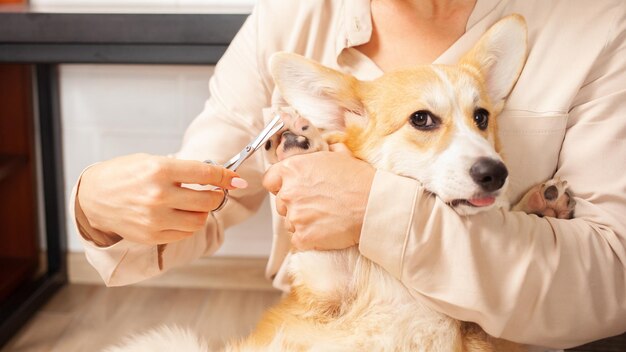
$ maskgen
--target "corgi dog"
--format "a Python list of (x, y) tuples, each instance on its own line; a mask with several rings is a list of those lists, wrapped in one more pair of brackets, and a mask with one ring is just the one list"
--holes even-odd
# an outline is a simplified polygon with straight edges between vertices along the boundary
[[(286, 130), (268, 142), (266, 148), (277, 161), (291, 155), (327, 149), (328, 143), (343, 142), (356, 157), (380, 169), (418, 180), (426, 190), (434, 194), (463, 216), (509, 205), (506, 197), (508, 171), (498, 152), (497, 118), (525, 63), (527, 52), (527, 32), (524, 19), (518, 15), (510, 15), (495, 23), (457, 65), (425, 65), (388, 73), (373, 81), (362, 81), (295, 54), (279, 53), (271, 57), (271, 72), (281, 95), (294, 111), (285, 117)], [(266, 313), (250, 336), (226, 347), (226, 351), (433, 351), (451, 352), (472, 351), (523, 351), (526, 347), (489, 336), (476, 324), (458, 321), (429, 308), (409, 293), (402, 283), (379, 266), (361, 255), (356, 247), (342, 250), (293, 252), (287, 264), (292, 282), (291, 290), (284, 299)], [(548, 214), (572, 215), (565, 212), (572, 205), (563, 182), (555, 181), (534, 189), (532, 196), (524, 197), (520, 209), (539, 213), (555, 204), (560, 208)], [(189, 341), (189, 336), (181, 336), (179, 344), (170, 330), (136, 340), (132, 348), (111, 349), (110, 352), (151, 350), (147, 340), (159, 340), (158, 347), (162, 350), (169, 342), (175, 351)], [(186, 347), (186, 351), (205, 351), (203, 346), (196, 349)]]
[[(377, 168), (415, 179), (462, 215), (469, 215), (508, 205), (506, 198), (508, 171), (498, 152), (497, 117), (525, 62), (527, 49), (526, 26), (522, 17), (513, 14), (494, 24), (456, 66), (426, 65), (386, 73), (374, 81), (362, 81), (294, 54), (280, 53), (273, 55), (270, 64), (271, 72), (282, 97), (299, 115), (285, 121), (289, 128), (288, 137), (273, 141), (277, 156), (290, 155), (299, 144), (290, 142), (293, 136), (306, 137), (309, 141), (322, 139), (345, 144), (354, 156), (370, 163)], [(229, 350), (312, 351), (523, 351), (521, 346), (490, 337), (475, 325), (460, 322), (430, 309), (410, 294), (403, 284), (380, 267), (363, 256), (354, 247), (345, 250), (296, 252), (291, 254), (288, 265), (292, 283), (290, 294), (275, 307), (268, 311), (251, 336)]]

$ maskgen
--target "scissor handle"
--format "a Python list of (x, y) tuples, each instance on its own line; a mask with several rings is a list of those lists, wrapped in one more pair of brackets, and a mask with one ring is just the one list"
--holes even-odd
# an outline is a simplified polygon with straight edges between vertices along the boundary
[[(224, 197), (222, 201), (218, 206), (217, 208), (211, 211), (212, 212), (217, 212), (224, 208), (228, 200), (229, 193), (227, 189), (216, 187), (218, 188), (213, 188), (216, 190), (220, 189), (223, 191), (224, 195)], [(216, 163), (209, 159), (208, 159), (203, 162), (212, 165), (217, 165)]]

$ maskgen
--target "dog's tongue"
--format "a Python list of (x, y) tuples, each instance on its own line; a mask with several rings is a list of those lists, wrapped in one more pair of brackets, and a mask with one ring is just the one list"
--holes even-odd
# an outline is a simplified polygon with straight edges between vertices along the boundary
[(479, 207), (489, 206), (495, 202), (495, 197), (491, 196), (492, 197), (477, 198), (469, 199), (468, 202), (474, 206)]

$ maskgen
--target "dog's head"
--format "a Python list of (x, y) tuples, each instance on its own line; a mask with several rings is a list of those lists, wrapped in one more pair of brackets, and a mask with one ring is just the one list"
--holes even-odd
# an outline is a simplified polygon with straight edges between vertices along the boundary
[(508, 172), (498, 152), (497, 127), (497, 116), (520, 73), (526, 58), (526, 26), (523, 18), (518, 15), (511, 15), (499, 21), (486, 32), (475, 46), (455, 66), (425, 65), (406, 70), (390, 72), (373, 81), (363, 81), (323, 66), (295, 54), (277, 53), (271, 59), (271, 70), (277, 86), (285, 100), (301, 115), (323, 131), (344, 135), (343, 140), (355, 156), (371, 163), (376, 167), (418, 180), (429, 190), (463, 214), (469, 214), (501, 204), (506, 189)]

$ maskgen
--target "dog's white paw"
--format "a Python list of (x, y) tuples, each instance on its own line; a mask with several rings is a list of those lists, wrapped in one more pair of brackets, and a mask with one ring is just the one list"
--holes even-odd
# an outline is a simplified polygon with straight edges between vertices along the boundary
[(576, 204), (568, 188), (567, 181), (555, 178), (531, 188), (522, 198), (518, 204), (513, 207), (513, 210), (523, 211), (530, 214), (535, 214), (541, 217), (553, 217), (563, 219), (569, 219), (573, 218), (575, 205)]
[(279, 112), (284, 123), (283, 129), (270, 138), (266, 143), (265, 149), (269, 154), (269, 158), (272, 163), (284, 160), (290, 156), (328, 150), (328, 145), (325, 141), (320, 131), (306, 119), (297, 114), (293, 109), (283, 108)]

